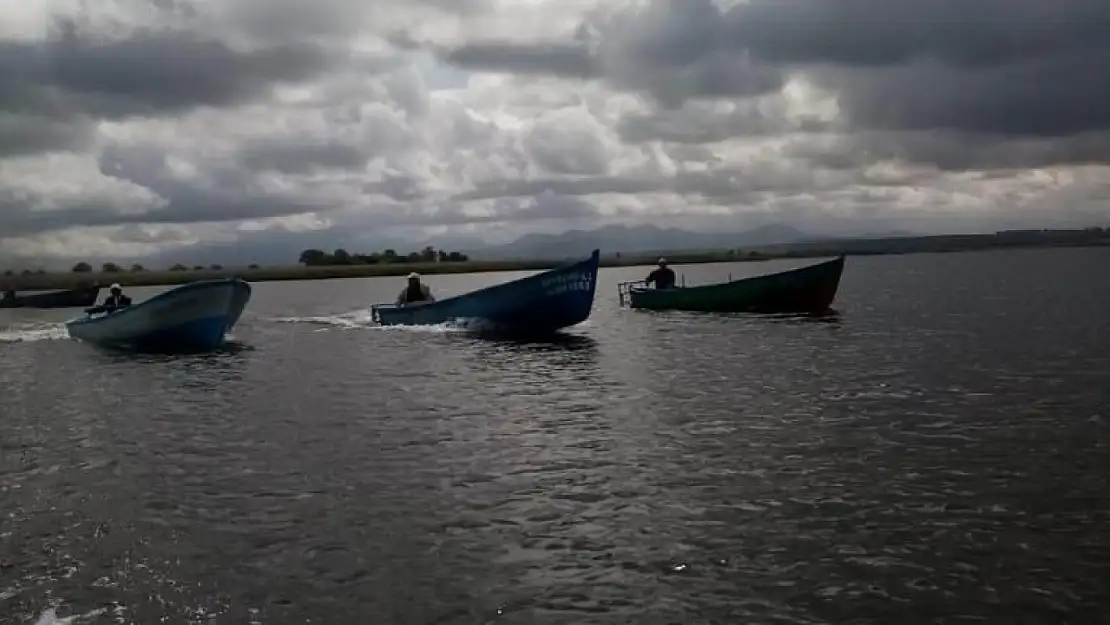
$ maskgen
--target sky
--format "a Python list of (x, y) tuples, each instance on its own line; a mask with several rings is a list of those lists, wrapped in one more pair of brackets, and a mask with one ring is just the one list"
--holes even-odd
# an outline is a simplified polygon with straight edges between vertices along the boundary
[(296, 258), (305, 241), (371, 245), (376, 237), (478, 236), (497, 243), (531, 232), (645, 223), (696, 230), (737, 231), (777, 222), (820, 233), (897, 230), (940, 232), (1110, 224), (1110, 11), (1105, 0), (318, 0), (0, 0), (0, 255), (60, 259), (151, 256), (198, 245), (266, 242)]

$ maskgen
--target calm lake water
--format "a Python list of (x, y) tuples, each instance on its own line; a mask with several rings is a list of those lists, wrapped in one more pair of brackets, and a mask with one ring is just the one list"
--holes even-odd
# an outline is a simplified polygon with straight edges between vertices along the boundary
[[(0, 623), (528, 624), (981, 623), (1108, 624), (1110, 599), (1110, 251), (1072, 249), (848, 259), (834, 317), (822, 321), (620, 311), (615, 284), (644, 276), (648, 268), (602, 270), (594, 315), (562, 341), (525, 343), (485, 340), (442, 329), (372, 328), (366, 306), (396, 296), (400, 278), (259, 284), (231, 349), (209, 356), (143, 357), (107, 353), (67, 339), (58, 323), (74, 311), (0, 311)], [(678, 267), (690, 282), (763, 273), (813, 261)], [(440, 298), (524, 274), (434, 276), (427, 280)], [(137, 300), (159, 289), (134, 289)]]

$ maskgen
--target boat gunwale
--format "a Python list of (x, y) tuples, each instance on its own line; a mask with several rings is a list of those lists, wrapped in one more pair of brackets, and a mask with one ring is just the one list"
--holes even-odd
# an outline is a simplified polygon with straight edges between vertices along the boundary
[[(693, 291), (702, 292), (710, 292), (714, 290), (724, 290), (741, 285), (748, 286), (755, 282), (766, 280), (774, 280), (799, 273), (807, 273), (811, 271), (823, 270), (837, 264), (844, 265), (846, 256), (841, 255), (835, 258), (817, 263), (783, 271), (748, 277), (735, 280), (690, 286), (677, 286), (671, 289), (652, 289), (646, 287), (646, 282), (642, 280), (620, 283), (619, 287), (629, 285), (627, 291), (629, 298), (633, 294), (657, 293), (661, 295), (676, 291), (688, 293)], [(644, 285), (639, 288), (635, 285)]]
[(87, 313), (82, 317), (77, 317), (66, 322), (66, 326), (76, 324), (90, 324), (100, 322), (109, 319), (117, 319), (122, 315), (128, 315), (140, 310), (148, 305), (178, 296), (183, 293), (230, 284), (244, 289), (249, 293), (253, 292), (250, 283), (242, 278), (232, 277), (230, 278), (218, 278), (196, 281), (177, 286), (138, 303), (130, 305), (124, 308), (103, 314), (95, 313)]
[[(491, 285), (456, 295), (440, 300), (419, 304), (419, 308), (430, 308), (480, 296), (508, 288), (512, 288), (522, 283), (533, 281), (547, 276), (570, 271), (586, 266), (592, 266), (596, 284), (596, 276), (600, 267), (600, 247), (592, 252), (589, 257), (523, 277)], [(408, 306), (399, 306), (395, 303), (382, 303), (371, 305), (371, 310), (375, 312), (379, 310), (402, 310), (408, 308), (417, 308)]]

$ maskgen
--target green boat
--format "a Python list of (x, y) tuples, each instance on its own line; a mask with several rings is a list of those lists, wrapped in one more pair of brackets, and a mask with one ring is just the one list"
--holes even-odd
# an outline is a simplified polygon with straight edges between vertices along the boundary
[(842, 255), (832, 260), (788, 271), (721, 283), (690, 287), (682, 286), (666, 289), (649, 288), (643, 281), (621, 283), (618, 287), (621, 305), (636, 309), (705, 312), (800, 313), (818, 313), (827, 311), (834, 300), (846, 259)]

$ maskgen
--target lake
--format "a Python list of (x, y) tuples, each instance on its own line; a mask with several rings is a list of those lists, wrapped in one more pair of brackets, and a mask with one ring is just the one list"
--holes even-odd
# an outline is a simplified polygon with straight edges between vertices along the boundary
[[(1106, 623), (1110, 589), (1110, 250), (1066, 249), (849, 258), (832, 317), (817, 319), (651, 313), (618, 309), (616, 283), (645, 276), (649, 268), (602, 269), (593, 316), (558, 341), (485, 340), (441, 328), (373, 328), (368, 305), (396, 297), (402, 278), (259, 284), (230, 347), (216, 354), (183, 357), (115, 355), (69, 340), (60, 324), (75, 311), (0, 310), (0, 623), (529, 624)], [(675, 267), (689, 283), (766, 273), (814, 260)], [(425, 279), (439, 298), (526, 274), (435, 275)], [(130, 289), (136, 302), (162, 289)]]

